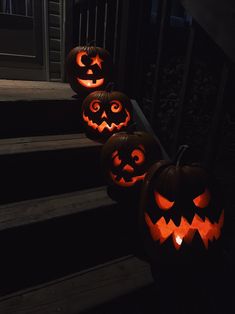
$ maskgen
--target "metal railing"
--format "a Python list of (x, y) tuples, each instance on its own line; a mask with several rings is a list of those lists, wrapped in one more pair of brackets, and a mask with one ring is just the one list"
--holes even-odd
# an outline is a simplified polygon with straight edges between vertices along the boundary
[[(190, 125), (189, 114), (184, 114), (193, 106), (191, 100), (195, 77), (197, 70), (197, 60), (205, 59), (205, 64), (213, 78), (215, 87), (210, 96), (209, 105), (207, 99), (203, 102), (209, 107), (208, 111), (197, 117), (197, 111), (204, 110), (201, 103), (196, 109), (192, 107), (194, 116), (202, 125), (203, 114), (207, 115), (206, 126), (201, 141), (196, 149), (200, 152), (199, 158), (209, 166), (213, 166), (214, 158), (221, 140), (221, 132), (220, 128), (223, 123), (226, 112), (226, 106), (225, 101), (227, 84), (229, 76), (229, 63), (223, 52), (206, 34), (186, 11), (179, 4), (175, 5), (177, 1), (163, 0), (156, 0), (157, 8), (155, 12), (155, 23), (151, 22), (151, 16), (147, 20), (145, 8), (152, 1), (132, 0), (84, 0), (78, 2), (76, 9), (76, 18), (74, 22), (76, 36), (74, 45), (85, 45), (94, 39), (97, 46), (105, 47), (112, 54), (116, 70), (116, 76), (117, 86), (124, 91), (130, 91), (129, 96), (137, 100), (143, 111), (142, 100), (146, 92), (144, 85), (146, 78), (146, 62), (151, 63), (153, 75), (149, 95), (149, 114), (148, 118), (153, 129), (162, 140), (165, 131), (161, 129), (160, 116), (166, 116), (168, 103), (161, 107), (162, 97), (164, 72), (171, 59), (176, 56), (182, 58), (175, 66), (180, 68), (179, 82), (175, 94), (175, 107), (171, 109), (173, 118), (166, 123), (168, 133), (171, 128), (172, 137), (162, 142), (169, 154), (173, 156), (180, 145), (185, 144), (185, 140), (190, 140), (189, 135), (185, 138), (185, 124), (189, 124), (188, 128), (195, 138), (199, 133), (197, 127)], [(147, 30), (151, 30), (154, 35), (149, 42)], [(171, 33), (181, 36), (178, 42)], [(207, 98), (205, 89), (202, 93), (202, 97)], [(177, 11), (180, 7), (180, 14), (177, 18)], [(147, 42), (148, 50), (144, 48)], [(154, 55), (150, 61), (150, 54)], [(132, 85), (133, 89), (127, 89)], [(197, 47), (202, 46), (201, 50)]]
[[(176, 92), (177, 105), (174, 109), (174, 116), (170, 123), (173, 125), (168, 125), (172, 130), (172, 141), (168, 144), (168, 149), (173, 156), (184, 139), (184, 127), (186, 123), (190, 123), (189, 115), (186, 116), (185, 112), (189, 111), (190, 105), (192, 108), (192, 97), (197, 97), (196, 93), (192, 96), (192, 88), (195, 84), (195, 74), (197, 70), (195, 66), (195, 60), (206, 60), (205, 63), (211, 71), (210, 74), (213, 78), (215, 87), (216, 87), (211, 98), (214, 104), (206, 114), (208, 115), (208, 124), (201, 142), (201, 147), (198, 148), (201, 160), (211, 169), (214, 164), (216, 155), (221, 139), (221, 132), (220, 128), (224, 120), (226, 109), (225, 97), (229, 74), (229, 61), (222, 51), (205, 32), (199, 26), (193, 19), (185, 28), (185, 37), (187, 39), (182, 49), (182, 69), (179, 88)], [(158, 32), (157, 41), (156, 58), (154, 68), (155, 68), (151, 101), (150, 117), (152, 126), (156, 132), (160, 129), (158, 125), (159, 118), (163, 113), (160, 104), (162, 100), (163, 77), (167, 62), (169, 62), (170, 56), (167, 60), (166, 54), (170, 55), (169, 49), (171, 38), (168, 34), (172, 31), (171, 22), (171, 16), (172, 2), (168, 0), (159, 0), (157, 31)], [(192, 110), (192, 115), (196, 115), (201, 110), (205, 108), (199, 108)], [(199, 130), (190, 125), (192, 134), (197, 134)], [(200, 125), (200, 119), (204, 118), (202, 113), (198, 118)], [(202, 48), (204, 42), (204, 51), (198, 48), (201, 44)], [(174, 70), (171, 75), (175, 75)], [(205, 95), (207, 91), (203, 91)]]
[(98, 1), (83, 1), (82, 3), (78, 3), (76, 15), (75, 28), (76, 37), (75, 42), (76, 45), (85, 45), (94, 40), (97, 46), (100, 46), (106, 48), (113, 55), (114, 63), (117, 55), (118, 25), (119, 21), (118, 17), (120, 12), (120, 0), (100, 0)]

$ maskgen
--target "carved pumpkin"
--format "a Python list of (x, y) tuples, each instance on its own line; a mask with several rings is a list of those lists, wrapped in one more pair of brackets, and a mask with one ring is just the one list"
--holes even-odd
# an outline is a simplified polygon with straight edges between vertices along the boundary
[(85, 131), (87, 137), (100, 142), (105, 142), (109, 137), (115, 133), (126, 130), (132, 122), (132, 105), (129, 98), (124, 94), (120, 92), (111, 90), (111, 84), (103, 91), (97, 91), (90, 94), (84, 99), (82, 106), (82, 118), (84, 123)]
[(80, 46), (72, 49), (69, 53), (67, 57), (66, 65), (68, 80), (72, 89), (78, 94), (85, 95), (89, 94), (90, 92), (104, 88), (110, 80), (113, 65), (111, 57), (108, 51), (103, 48), (91, 46)]
[(115, 191), (121, 193), (125, 191), (129, 194), (132, 189), (140, 189), (141, 185), (148, 170), (152, 164), (161, 158), (161, 151), (159, 145), (151, 135), (145, 132), (135, 131), (137, 132), (123, 132), (117, 133), (110, 137), (103, 147), (101, 153), (101, 161), (103, 170), (108, 183), (116, 188)]
[(214, 181), (204, 168), (197, 164), (186, 164), (180, 165), (180, 159), (185, 148), (184, 146), (180, 151), (176, 164), (165, 161), (161, 161), (153, 165), (146, 176), (142, 191), (141, 202), (141, 226), (144, 236), (145, 245), (151, 257), (157, 258), (165, 252), (170, 255), (180, 252), (188, 252), (194, 250), (198, 252), (204, 251), (216, 244), (221, 236), (221, 231), (224, 221), (224, 208), (223, 208), (219, 189), (218, 191)]

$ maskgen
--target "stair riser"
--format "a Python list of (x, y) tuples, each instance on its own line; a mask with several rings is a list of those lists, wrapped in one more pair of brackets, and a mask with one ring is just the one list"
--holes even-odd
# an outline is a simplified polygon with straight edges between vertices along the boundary
[(81, 101), (72, 100), (72, 101), (61, 100), (53, 101), (47, 101), (31, 101), (25, 102), (21, 101), (9, 102), (1, 102), (0, 109), (0, 138), (15, 137), (21, 137), (38, 135), (57, 134), (65, 134), (82, 132), (81, 113)]
[(91, 211), (65, 217), (61, 217), (56, 219), (41, 223), (34, 224), (23, 228), (17, 228), (1, 232), (0, 245), (1, 245), (0, 294), (1, 295), (61, 277), (108, 261), (132, 253), (134, 249), (135, 243), (136, 224), (133, 223), (131, 215), (126, 215), (125, 208), (121, 208), (116, 205), (103, 208), (97, 208)]
[(43, 152), (37, 152), (22, 154), (0, 156), (1, 182), (0, 203), (13, 202), (28, 199), (63, 193), (103, 185), (104, 181), (100, 165), (100, 152), (101, 146), (91, 147), (75, 149), (60, 150)]

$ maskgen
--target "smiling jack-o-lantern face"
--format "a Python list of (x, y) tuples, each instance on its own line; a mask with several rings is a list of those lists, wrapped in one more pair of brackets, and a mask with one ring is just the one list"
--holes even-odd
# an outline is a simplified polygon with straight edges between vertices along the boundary
[(109, 82), (112, 70), (112, 62), (110, 54), (103, 48), (90, 46), (86, 46), (84, 47), (76, 47), (71, 50), (67, 58), (66, 64), (68, 76), (68, 80), (72, 88), (76, 93), (80, 94), (85, 95), (95, 90), (101, 89)]
[(145, 162), (145, 151), (144, 146), (140, 145), (139, 146), (126, 152), (123, 155), (123, 151), (120, 151), (120, 155), (118, 150), (114, 151), (112, 155), (112, 169), (109, 173), (110, 177), (114, 183), (120, 186), (127, 187), (132, 186), (139, 181), (143, 181), (147, 170), (143, 166)]
[(107, 141), (102, 150), (101, 157), (102, 165), (109, 183), (124, 188), (130, 188), (142, 183), (147, 171), (156, 160), (160, 159), (161, 154), (160, 149), (153, 137), (145, 132), (135, 132), (131, 133), (121, 132), (122, 133), (115, 134)]
[(122, 93), (115, 91), (114, 92), (108, 91), (98, 91), (92, 93), (85, 98), (82, 107), (82, 116), (85, 128), (86, 135), (90, 138), (97, 141), (104, 142), (113, 134), (127, 129), (132, 122), (132, 106), (130, 101), (128, 97)]
[(156, 164), (150, 169), (146, 177), (141, 198), (141, 219), (142, 231), (144, 230), (146, 245), (151, 252), (150, 255), (155, 256), (161, 254), (165, 247), (168, 252), (174, 250), (184, 252), (190, 248), (198, 251), (202, 251), (206, 250), (217, 243), (220, 237), (224, 221), (224, 210), (220, 196), (220, 191), (216, 191), (216, 185), (205, 170), (197, 164), (178, 166), (164, 161)]

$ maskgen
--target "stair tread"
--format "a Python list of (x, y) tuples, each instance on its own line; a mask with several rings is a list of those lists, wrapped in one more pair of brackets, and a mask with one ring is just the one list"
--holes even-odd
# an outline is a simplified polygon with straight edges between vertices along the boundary
[(102, 186), (103, 187), (94, 188), (68, 193), (46, 197), (6, 204), (0, 206), (0, 231), (12, 228), (25, 226), (31, 224), (48, 220), (55, 218), (66, 216), (102, 207), (110, 206), (115, 204), (115, 202), (109, 198), (106, 192), (106, 187)]
[(65, 314), (74, 313), (79, 313), (85, 310), (104, 303), (129, 293), (138, 289), (149, 285), (153, 283), (153, 279), (151, 273), (149, 264), (132, 255), (129, 255), (89, 269), (59, 279), (51, 282), (25, 290), (20, 291), (0, 298), (0, 313), (23, 313), (46, 314), (53, 313), (58, 311)]
[(79, 134), (57, 135), (44, 136), (26, 137), (18, 138), (0, 139), (0, 155), (15, 154), (25, 153), (39, 151), (47, 151), (56, 150), (78, 148), (102, 146), (100, 144), (87, 138), (84, 133), (77, 133)]
[(0, 101), (22, 101), (45, 100), (74, 100), (77, 98), (73, 98), (74, 94), (75, 94), (68, 83), (56, 82), (31, 81), (11, 80), (6, 80), (2, 79), (0, 82)]

